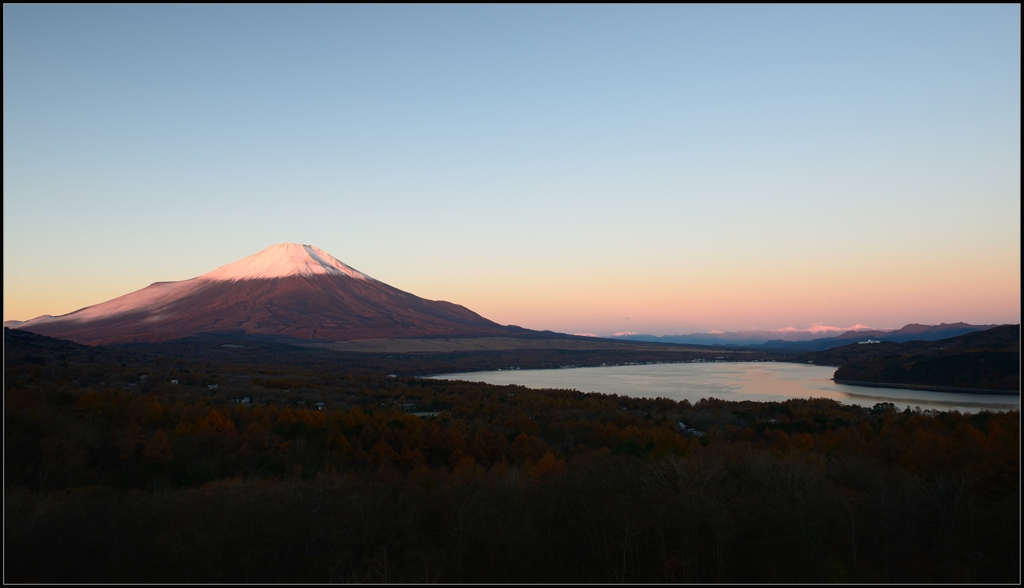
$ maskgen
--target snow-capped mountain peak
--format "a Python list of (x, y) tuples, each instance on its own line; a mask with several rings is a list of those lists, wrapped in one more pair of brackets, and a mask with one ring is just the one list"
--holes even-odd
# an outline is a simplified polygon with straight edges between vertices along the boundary
[(59, 317), (46, 316), (13, 324), (17, 328), (87, 344), (166, 341), (204, 333), (241, 333), (313, 339), (339, 340), (462, 335), (491, 335), (507, 333), (508, 329), (456, 304), (427, 300), (395, 288), (361, 273), (314, 246), (283, 242), (190, 280), (154, 283), (145, 288)]
[(345, 264), (315, 246), (291, 243), (279, 243), (240, 260), (220, 267), (196, 279), (204, 281), (231, 281), (280, 278), (293, 276), (335, 275), (348, 277), (360, 280), (372, 280), (371, 277)]

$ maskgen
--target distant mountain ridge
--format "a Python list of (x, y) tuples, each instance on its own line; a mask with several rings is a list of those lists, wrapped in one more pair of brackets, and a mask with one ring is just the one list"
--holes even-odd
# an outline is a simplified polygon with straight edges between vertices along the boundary
[(806, 329), (787, 328), (772, 330), (753, 330), (730, 332), (715, 331), (704, 333), (697, 333), (659, 336), (630, 332), (616, 333), (613, 338), (653, 342), (709, 345), (756, 345), (772, 340), (803, 341), (838, 335), (852, 331), (862, 332), (878, 330), (872, 327), (859, 324), (849, 327), (816, 326)]
[(499, 325), (459, 305), (443, 301), (430, 301), (392, 287), (344, 264), (317, 247), (284, 242), (190, 280), (155, 283), (143, 289), (59, 317), (45, 315), (31, 320), (4, 322), (6, 326), (84, 344), (100, 344), (167, 341), (203, 333), (227, 332), (312, 339), (347, 340), (378, 338), (508, 334), (527, 330)]
[(842, 362), (834, 377), (837, 383), (859, 385), (940, 387), (935, 389), (986, 390), (1020, 393), (1020, 325), (1004, 325), (987, 330), (959, 335), (934, 341), (888, 342), (877, 345), (850, 345), (820, 353), (806, 354), (800, 357), (819, 365)]
[(959, 322), (950, 324), (943, 323), (934, 326), (912, 323), (894, 331), (876, 331), (848, 332), (836, 337), (830, 337), (802, 342), (790, 342), (778, 340), (768, 341), (760, 346), (767, 348), (808, 351), (829, 349), (857, 342), (871, 340), (889, 342), (935, 341), (974, 332), (988, 330), (1001, 325), (975, 325)]
[(658, 336), (634, 333), (619, 333), (616, 338), (643, 341), (689, 344), (718, 345), (760, 346), (768, 348), (801, 351), (824, 350), (858, 341), (870, 340), (900, 342), (916, 340), (932, 341), (972, 332), (990, 329), (999, 325), (975, 325), (960, 322), (952, 324), (926, 325), (911, 323), (897, 330), (881, 330), (858, 324), (848, 328), (824, 327), (814, 327), (806, 330), (790, 329), (753, 331), (698, 333), (683, 335)]

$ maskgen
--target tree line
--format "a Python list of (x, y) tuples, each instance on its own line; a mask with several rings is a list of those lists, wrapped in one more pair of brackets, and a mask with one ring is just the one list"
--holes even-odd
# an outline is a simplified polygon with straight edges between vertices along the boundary
[[(446, 581), (519, 582), (831, 581), (924, 582), (1017, 581), (1019, 574), (1019, 412), (967, 414), (850, 406), (823, 399), (762, 403), (706, 399), (696, 403), (460, 382), (387, 377), (269, 366), (246, 373), (233, 365), (125, 361), (114, 352), (35, 341), (36, 348), (5, 347), (5, 581), (146, 582)], [(187, 370), (259, 387), (281, 381), (300, 382), (333, 401), (323, 411), (269, 388), (281, 403), (235, 404), (230, 388), (192, 392), (162, 382)], [(440, 413), (426, 418), (410, 414), (424, 409)]]

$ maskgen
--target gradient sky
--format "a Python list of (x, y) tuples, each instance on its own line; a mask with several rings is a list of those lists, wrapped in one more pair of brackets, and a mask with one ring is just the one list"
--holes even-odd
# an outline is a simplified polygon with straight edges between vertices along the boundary
[(500, 323), (565, 332), (676, 334), (703, 331), (861, 324), (892, 328), (912, 322), (1016, 323), (1020, 321), (1020, 6), (4, 6), (4, 320), (65, 313), (162, 281), (188, 279), (282, 241), (314, 244), (372, 277), (427, 298), (454, 301)]

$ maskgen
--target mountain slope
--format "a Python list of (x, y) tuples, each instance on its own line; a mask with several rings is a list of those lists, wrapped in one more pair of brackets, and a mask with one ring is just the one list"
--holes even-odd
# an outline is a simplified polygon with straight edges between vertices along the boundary
[(283, 243), (188, 281), (157, 283), (127, 295), (59, 317), (43, 316), (13, 327), (86, 344), (164, 341), (206, 332), (234, 332), (313, 339), (350, 340), (370, 338), (500, 334), (519, 329), (501, 326), (457, 304), (427, 300), (384, 284), (340, 262), (328, 254), (312, 246)]
[(950, 324), (943, 323), (935, 326), (912, 323), (894, 331), (850, 331), (836, 337), (832, 337), (801, 341), (772, 340), (760, 345), (765, 348), (801, 351), (821, 351), (850, 344), (852, 342), (865, 341), (869, 339), (884, 342), (935, 341), (969, 333), (991, 329), (998, 325), (974, 325), (961, 322)]
[(659, 336), (637, 333), (617, 333), (614, 338), (629, 340), (681, 344), (712, 345), (758, 345), (775, 340), (790, 342), (804, 342), (828, 337), (833, 338), (836, 334), (865, 333), (885, 333), (863, 325), (858, 324), (847, 328), (827, 326), (816, 326), (806, 329), (787, 328), (774, 330), (754, 330), (730, 332), (717, 332)]
[(980, 332), (971, 333), (926, 344), (918, 343), (886, 344), (897, 346), (896, 351), (873, 356), (877, 351), (870, 349), (861, 350), (855, 348), (878, 347), (882, 345), (861, 346), (851, 345), (850, 352), (858, 352), (860, 357), (851, 357), (835, 372), (835, 380), (850, 383), (885, 383), (998, 390), (1020, 390), (1020, 325), (1007, 325)]

